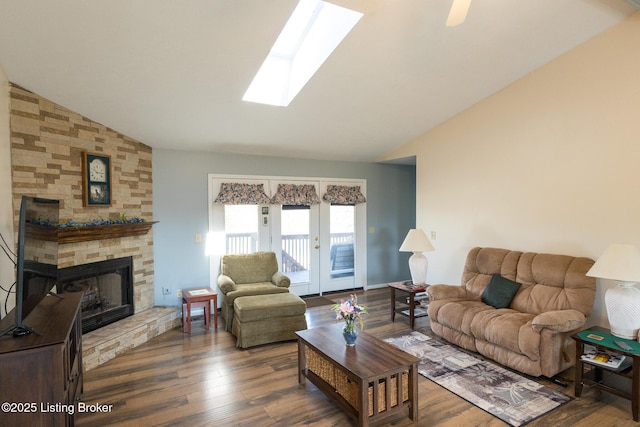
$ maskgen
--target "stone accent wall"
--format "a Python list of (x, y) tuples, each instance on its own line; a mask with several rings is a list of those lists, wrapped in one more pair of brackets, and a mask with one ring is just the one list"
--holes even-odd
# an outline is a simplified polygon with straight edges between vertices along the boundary
[[(61, 201), (60, 220), (82, 222), (103, 218), (117, 219), (124, 215), (152, 221), (152, 151), (150, 147), (89, 119), (16, 85), (10, 85), (10, 114), (11, 154), (14, 216), (17, 222), (21, 195), (25, 195), (56, 199)], [(153, 231), (146, 235), (60, 245), (58, 258), (59, 268), (132, 255), (134, 264), (134, 304), (136, 313), (154, 306), (154, 282)], [(104, 154), (111, 156), (112, 203), (110, 207), (83, 207), (81, 151)]]

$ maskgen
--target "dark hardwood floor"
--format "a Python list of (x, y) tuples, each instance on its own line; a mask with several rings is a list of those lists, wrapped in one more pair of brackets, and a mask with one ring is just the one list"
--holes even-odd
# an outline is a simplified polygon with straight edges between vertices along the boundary
[[(249, 426), (253, 427), (303, 425), (330, 426), (350, 426), (353, 422), (309, 381), (303, 388), (297, 382), (297, 347), (295, 342), (277, 343), (242, 350), (235, 347), (235, 338), (224, 330), (223, 319), (217, 330), (204, 331), (201, 318), (193, 324), (191, 335), (184, 334), (180, 328), (169, 331), (115, 359), (85, 373), (83, 402), (89, 405), (111, 405), (110, 411), (99, 413), (80, 413), (76, 415), (76, 426)], [(419, 422), (413, 423), (405, 416), (394, 417), (387, 425), (402, 426), (505, 426), (503, 422), (428, 380), (419, 376)], [(581, 397), (532, 422), (528, 426), (633, 426), (630, 401), (586, 387)], [(410, 332), (407, 318), (397, 316), (395, 322), (391, 323), (388, 290), (384, 288), (358, 293), (359, 302), (368, 305), (370, 313), (366, 320), (365, 330), (380, 339)], [(335, 316), (328, 305), (308, 308), (308, 328), (335, 322)], [(565, 388), (545, 380), (538, 380), (573, 397), (573, 371), (562, 373), (569, 385)], [(417, 319), (416, 329), (429, 334), (428, 318)], [(328, 297), (338, 302), (347, 295), (334, 294)]]

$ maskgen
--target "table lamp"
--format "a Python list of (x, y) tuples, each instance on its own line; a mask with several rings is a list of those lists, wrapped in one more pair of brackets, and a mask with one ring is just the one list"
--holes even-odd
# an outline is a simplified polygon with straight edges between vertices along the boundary
[(422, 229), (411, 229), (405, 238), (399, 250), (402, 252), (414, 252), (409, 259), (409, 267), (413, 284), (426, 284), (428, 261), (426, 257), (422, 252), (435, 250)]
[(636, 246), (628, 244), (611, 244), (586, 274), (586, 276), (617, 281), (617, 286), (608, 289), (605, 293), (605, 303), (611, 331), (614, 336), (627, 339), (637, 339), (640, 326), (640, 290), (634, 286), (640, 281), (640, 251)]

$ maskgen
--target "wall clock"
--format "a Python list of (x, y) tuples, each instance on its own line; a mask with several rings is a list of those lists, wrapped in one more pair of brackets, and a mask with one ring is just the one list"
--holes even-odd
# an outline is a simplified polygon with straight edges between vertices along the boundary
[(83, 191), (83, 206), (111, 206), (111, 171), (110, 156), (106, 155), (82, 152), (82, 169)]

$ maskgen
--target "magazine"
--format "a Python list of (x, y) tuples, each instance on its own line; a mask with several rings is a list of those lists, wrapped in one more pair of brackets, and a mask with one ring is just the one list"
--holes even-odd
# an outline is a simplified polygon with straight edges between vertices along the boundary
[(633, 361), (631, 358), (616, 353), (603, 351), (593, 347), (589, 348), (585, 348), (585, 352), (581, 357), (582, 361), (618, 371), (623, 370), (630, 366)]
[[(424, 308), (416, 307), (414, 310), (414, 315), (417, 316), (422, 315), (426, 315), (427, 313), (427, 312)], [(410, 315), (410, 311), (408, 308), (407, 310), (403, 310), (402, 313), (406, 315)]]

